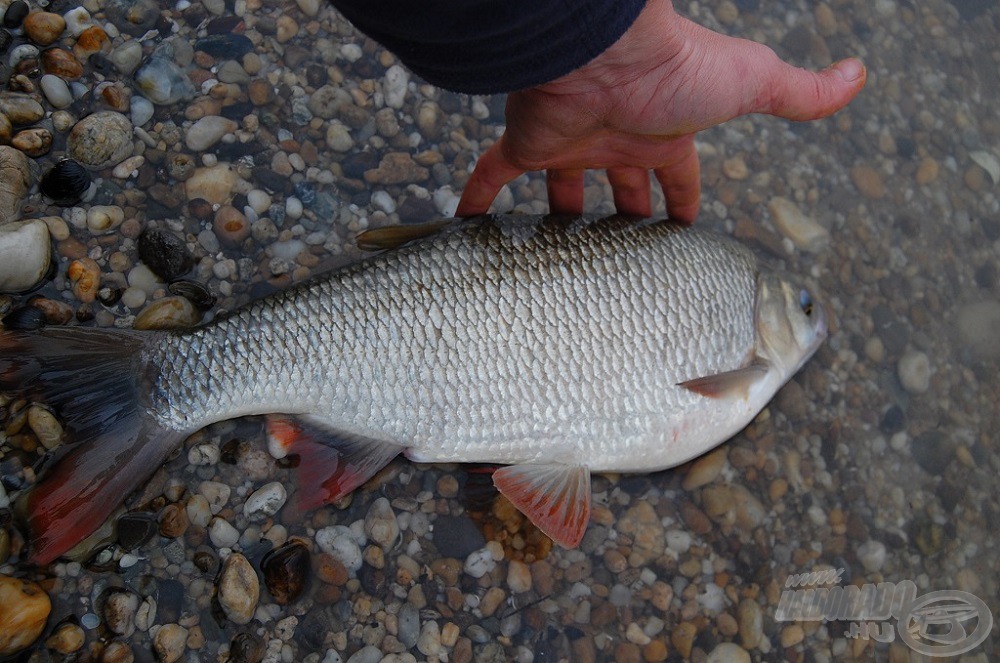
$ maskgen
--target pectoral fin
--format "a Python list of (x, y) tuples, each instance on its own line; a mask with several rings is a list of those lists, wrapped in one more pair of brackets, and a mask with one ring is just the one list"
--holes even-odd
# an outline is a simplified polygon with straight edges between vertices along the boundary
[(504, 466), (493, 473), (493, 481), (498, 490), (505, 496), (543, 532), (563, 547), (574, 548), (579, 544), (587, 528), (591, 509), (590, 471), (585, 467), (558, 464), (532, 465)]
[(723, 398), (731, 396), (748, 397), (750, 389), (757, 381), (764, 378), (768, 372), (769, 366), (760, 360), (743, 368), (685, 381), (677, 384), (679, 386), (709, 398)]
[(271, 450), (300, 456), (300, 462), (297, 468), (297, 490), (293, 498), (292, 508), (304, 512), (334, 501), (356, 489), (373, 476), (403, 450), (402, 446), (384, 441), (346, 434), (329, 428), (310, 418), (281, 415), (269, 415), (266, 426)]

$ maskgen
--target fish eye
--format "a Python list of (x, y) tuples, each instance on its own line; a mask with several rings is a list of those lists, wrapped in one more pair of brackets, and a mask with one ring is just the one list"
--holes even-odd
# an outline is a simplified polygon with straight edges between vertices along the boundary
[(808, 318), (812, 315), (814, 305), (811, 296), (808, 291), (803, 289), (799, 296), (801, 309)]

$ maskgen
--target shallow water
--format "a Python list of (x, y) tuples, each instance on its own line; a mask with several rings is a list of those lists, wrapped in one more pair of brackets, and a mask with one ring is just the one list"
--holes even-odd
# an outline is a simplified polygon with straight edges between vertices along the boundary
[[(908, 632), (914, 613), (878, 614), (860, 626), (849, 609), (826, 622), (795, 607), (794, 575), (829, 570), (826, 587), (885, 583), (918, 596), (916, 608), (939, 608), (945, 600), (971, 608), (963, 637), (953, 630), (962, 661), (988, 661), (1000, 655), (1000, 638), (980, 635), (1000, 612), (997, 472), (1000, 468), (1000, 330), (1000, 188), (989, 171), (1000, 157), (1000, 8), (974, 0), (835, 2), (821, 10), (805, 2), (690, 3), (676, 8), (705, 26), (765, 42), (794, 63), (814, 68), (846, 55), (859, 55), (869, 68), (868, 87), (848, 109), (825, 121), (798, 125), (763, 117), (737, 120), (700, 136), (704, 197), (699, 223), (736, 234), (791, 273), (805, 274), (835, 318), (828, 343), (749, 428), (705, 459), (654, 475), (595, 478), (595, 517), (580, 550), (553, 549), (493, 498), (480, 475), (458, 466), (422, 466), (398, 460), (344, 504), (318, 510), (302, 521), (274, 517), (252, 522), (243, 513), (245, 496), (271, 480), (294, 484), (294, 472), (269, 458), (257, 420), (224, 423), (194, 435), (133, 503), (154, 514), (206, 491), (206, 479), (232, 489), (216, 515), (234, 525), (238, 541), (221, 547), (197, 524), (171, 539), (154, 534), (131, 552), (115, 545), (92, 561), (31, 570), (11, 558), (0, 571), (39, 579), (54, 601), (45, 636), (66, 620), (82, 623), (87, 640), (78, 660), (98, 660), (109, 641), (126, 643), (137, 660), (153, 659), (151, 644), (164, 623), (187, 628), (183, 657), (199, 660), (255, 660), (255, 648), (269, 660), (702, 661), (731, 641), (754, 661), (923, 661), (943, 644)], [(205, 151), (233, 164), (255, 189), (274, 184), (273, 171), (302, 186), (268, 191), (279, 209), (292, 196), (305, 203), (303, 217), (266, 209), (275, 225), (234, 246), (212, 244), (211, 219), (201, 220), (180, 196), (176, 171), (156, 151), (185, 153), (182, 136), (206, 100), (162, 106), (143, 127), (153, 144), (135, 143), (150, 161), (136, 179), (103, 178), (98, 198), (121, 204), (137, 222), (184, 233), (199, 263), (190, 276), (219, 296), (215, 311), (235, 306), (353, 252), (349, 238), (364, 228), (427, 218), (449, 203), (445, 186), (460, 192), (468, 170), (502, 126), (502, 99), (467, 99), (412, 82), (399, 108), (379, 113), (390, 56), (352, 31), (331, 9), (308, 18), (295, 5), (247, 10), (242, 26), (228, 8), (215, 20), (197, 1), (187, 12), (165, 11), (189, 44), (207, 31), (243, 31), (260, 45), (260, 69), (249, 78), (267, 78), (280, 97), (259, 106), (246, 101), (250, 83), (236, 75), (228, 98), (241, 125), (237, 140)], [(266, 551), (289, 536), (303, 537), (312, 551), (311, 586), (298, 600), (282, 607), (265, 591), (250, 623), (237, 626), (213, 607), (218, 559), (237, 549), (259, 568)], [(65, 279), (67, 262), (81, 251), (98, 261), (106, 282), (122, 281), (137, 261), (132, 223), (100, 237), (70, 223), (71, 239), (56, 243), (62, 262), (46, 296), (78, 306)], [(353, 574), (317, 547), (316, 531), (383, 517), (386, 497), (402, 533), (395, 545), (360, 545), (364, 560)], [(344, 152), (328, 147), (330, 120), (310, 115), (304, 104), (326, 79), (350, 92), (354, 107), (337, 115), (352, 143)], [(829, 245), (812, 253), (796, 247), (776, 224), (770, 203), (781, 196), (830, 233)], [(429, 172), (398, 184), (366, 183), (359, 175), (389, 151), (410, 152)], [(119, 587), (156, 606), (156, 616), (126, 614), (126, 634), (113, 633), (104, 605)], [(501, 210), (544, 211), (544, 182), (535, 176), (519, 179), (496, 205)], [(588, 211), (611, 212), (610, 193), (599, 174), (588, 182)], [(136, 312), (121, 303), (91, 308), (98, 324), (128, 323)], [(85, 85), (123, 76), (87, 70)], [(7, 443), (3, 460), (34, 458)], [(207, 78), (214, 63), (198, 57), (192, 66)], [(61, 657), (39, 645), (23, 657)], [(949, 633), (938, 623), (923, 633)]]

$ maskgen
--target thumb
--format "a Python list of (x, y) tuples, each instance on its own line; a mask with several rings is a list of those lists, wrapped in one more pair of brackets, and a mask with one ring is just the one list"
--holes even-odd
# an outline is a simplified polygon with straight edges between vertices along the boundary
[(765, 93), (758, 96), (758, 106), (754, 111), (769, 114), (790, 120), (799, 121), (813, 120), (831, 115), (849, 103), (865, 85), (867, 73), (863, 64), (857, 58), (849, 58), (839, 61), (819, 72), (813, 72), (792, 66), (774, 57), (761, 77)]

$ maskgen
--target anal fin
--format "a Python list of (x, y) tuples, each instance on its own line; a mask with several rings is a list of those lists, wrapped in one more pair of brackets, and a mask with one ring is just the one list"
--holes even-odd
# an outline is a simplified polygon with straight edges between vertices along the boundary
[(298, 455), (300, 459), (296, 476), (298, 486), (291, 507), (302, 513), (334, 501), (358, 488), (385, 466), (403, 450), (402, 446), (390, 442), (346, 434), (329, 428), (310, 418), (287, 415), (269, 415), (266, 426), (270, 446), (289, 454)]
[(586, 467), (577, 465), (549, 464), (528, 464), (501, 467), (493, 473), (493, 481), (498, 490), (537, 527), (561, 546), (574, 549), (581, 541), (589, 523), (591, 508), (591, 495), (590, 472)]

